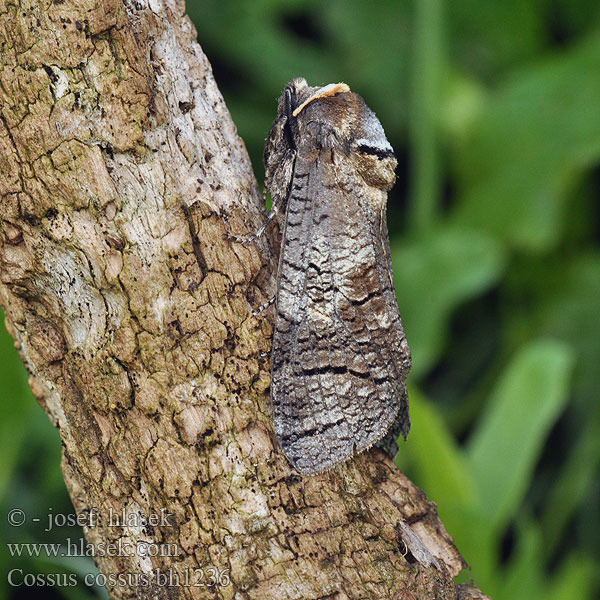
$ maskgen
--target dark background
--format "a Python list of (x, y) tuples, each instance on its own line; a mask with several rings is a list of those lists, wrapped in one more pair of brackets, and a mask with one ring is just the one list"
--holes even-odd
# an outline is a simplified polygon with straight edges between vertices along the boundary
[[(400, 467), (437, 503), (440, 514), (472, 569), (464, 574), (497, 600), (597, 598), (600, 581), (600, 363), (600, 3), (583, 0), (266, 1), (200, 0), (187, 3), (218, 83), (251, 155), (258, 180), (263, 181), (262, 145), (275, 114), (277, 98), (288, 80), (303, 75), (311, 85), (342, 81), (361, 94), (380, 119), (399, 159), (398, 182), (389, 197), (389, 222), (398, 299), (414, 361), (410, 392), (413, 429), (397, 460)], [(6, 332), (0, 334), (0, 468), (1, 536), (8, 542), (62, 541), (81, 534), (74, 528), (44, 533), (42, 523), (10, 528), (4, 516), (15, 506), (37, 516), (73, 511), (59, 472), (60, 439), (26, 387), (26, 376)], [(89, 572), (92, 559), (13, 558), (4, 542), (0, 548), (0, 571), (18, 567), (28, 572)], [(87, 598), (98, 590), (60, 587), (36, 591), (45, 598)], [(1, 575), (0, 596), (16, 598), (35, 595), (36, 590), (11, 589)]]

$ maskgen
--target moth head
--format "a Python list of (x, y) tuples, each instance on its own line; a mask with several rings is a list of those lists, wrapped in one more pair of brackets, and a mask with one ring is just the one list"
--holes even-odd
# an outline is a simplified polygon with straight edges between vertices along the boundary
[(277, 117), (269, 134), (265, 148), (264, 159), (266, 170), (266, 186), (271, 189), (273, 180), (283, 175), (284, 165), (297, 152), (319, 152), (324, 149), (337, 150), (352, 162), (358, 173), (368, 185), (388, 191), (394, 184), (396, 161), (392, 148), (387, 140), (380, 122), (358, 94), (352, 93), (345, 83), (330, 84), (319, 87), (309, 86), (304, 78), (295, 78), (287, 84), (279, 100)]

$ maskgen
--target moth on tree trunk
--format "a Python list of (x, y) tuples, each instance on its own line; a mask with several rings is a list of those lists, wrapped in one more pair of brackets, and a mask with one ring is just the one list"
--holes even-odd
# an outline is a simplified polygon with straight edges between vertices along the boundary
[[(226, 598), (315, 600), (326, 596), (344, 598), (467, 597), (451, 580), (463, 567), (462, 559), (436, 513), (434, 504), (377, 449), (319, 475), (297, 477), (274, 442), (268, 387), (272, 324), (269, 316), (250, 313), (248, 298), (259, 304), (271, 296), (277, 253), (270, 237), (251, 247), (232, 243), (230, 236), (258, 226), (263, 208), (251, 165), (181, 2), (119, 0), (34, 3), (16, 0), (0, 11), (0, 28), (5, 51), (0, 66), (0, 299), (39, 402), (58, 428), (63, 446), (62, 470), (75, 510), (80, 516), (98, 510), (97, 524), (84, 532), (91, 546), (176, 548), (176, 552), (96, 554), (97, 565), (107, 580), (125, 575), (125, 585), (107, 585), (111, 598)], [(109, 513), (136, 516), (170, 514), (168, 526), (109, 526)], [(404, 520), (443, 568), (427, 565), (427, 553), (409, 535), (397, 533)], [(163, 573), (189, 585), (164, 586)], [(309, 102), (298, 114), (298, 124), (314, 107)], [(213, 570), (224, 576), (211, 586)]]
[(286, 456), (299, 471), (310, 474), (326, 470), (373, 446), (391, 430), (383, 448), (392, 455), (397, 449), (395, 440), (401, 433), (406, 439), (410, 426), (405, 380), (411, 368), (411, 358), (395, 296), (386, 218), (387, 191), (395, 184), (396, 158), (379, 121), (360, 96), (351, 92), (345, 83), (310, 88), (302, 77), (288, 83), (279, 102), (277, 117), (267, 139), (264, 155), (266, 180), (282, 235), (277, 277), (276, 316), (272, 353), (271, 389), (276, 433)]

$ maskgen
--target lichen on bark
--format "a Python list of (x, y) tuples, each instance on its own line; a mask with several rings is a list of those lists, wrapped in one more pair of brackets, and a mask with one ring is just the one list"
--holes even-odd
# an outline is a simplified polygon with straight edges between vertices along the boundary
[[(262, 202), (244, 146), (238, 136), (181, 1), (33, 2), (6, 0), (0, 12), (0, 135), (1, 301), (10, 333), (30, 374), (31, 389), (62, 435), (64, 478), (77, 512), (98, 511), (101, 520), (85, 532), (90, 544), (119, 543), (135, 548), (154, 543), (178, 549), (174, 556), (144, 556), (139, 552), (96, 559), (104, 574), (145, 574), (149, 586), (109, 586), (111, 597), (252, 598), (457, 598), (453, 579), (463, 562), (436, 514), (435, 506), (376, 449), (328, 473), (303, 479), (291, 470), (274, 441), (268, 395), (271, 322), (269, 311), (254, 317), (252, 309), (272, 297), (277, 234), (246, 246), (231, 239), (255, 231), (263, 218)], [(442, 570), (407, 561), (396, 527), (400, 519), (407, 520), (441, 562)], [(160, 587), (156, 569), (196, 579), (212, 567), (229, 575), (228, 585)], [(107, 514), (172, 515), (167, 524), (110, 526)]]

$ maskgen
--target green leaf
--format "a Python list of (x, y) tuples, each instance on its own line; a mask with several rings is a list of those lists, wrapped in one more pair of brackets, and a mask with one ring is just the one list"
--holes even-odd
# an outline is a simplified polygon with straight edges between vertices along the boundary
[(532, 519), (520, 517), (518, 521), (518, 525), (516, 529), (516, 543), (515, 548), (511, 554), (510, 561), (505, 569), (501, 569), (499, 565), (496, 567), (492, 583), (487, 591), (497, 600), (527, 600), (538, 597), (545, 597), (541, 592), (545, 591), (544, 556), (540, 529)]
[(574, 381), (574, 388), (577, 394), (588, 399), (597, 398), (598, 384), (598, 359), (600, 353), (600, 269), (600, 252), (578, 254), (574, 260), (560, 260), (553, 264), (551, 273), (544, 273), (543, 278), (534, 279), (534, 286), (528, 286), (537, 299), (533, 309), (527, 316), (540, 334), (555, 337), (567, 341), (576, 349), (578, 356), (578, 367)]
[(500, 2), (481, 2), (481, 0), (459, 0), (451, 3), (451, 10), (448, 10), (449, 26), (453, 48), (453, 53), (464, 67), (487, 76), (498, 76), (499, 71), (529, 58), (537, 51), (543, 48), (548, 41), (543, 28), (544, 12), (540, 10), (538, 0), (504, 0)]
[(595, 405), (594, 412), (583, 425), (564, 463), (544, 505), (540, 521), (543, 526), (545, 546), (548, 552), (555, 550), (568, 524), (579, 507), (583, 505), (586, 497), (596, 482), (600, 463), (600, 410)]
[(407, 450), (418, 473), (417, 481), (430, 497), (435, 499), (445, 509), (452, 504), (461, 504), (467, 506), (477, 506), (476, 487), (470, 475), (469, 466), (463, 453), (436, 410), (417, 390), (411, 387), (409, 391), (411, 422), (412, 420), (411, 432), (406, 446), (401, 446), (401, 455)]
[(579, 600), (592, 600), (597, 597), (600, 586), (600, 565), (589, 556), (579, 551), (575, 551), (568, 555), (566, 559), (547, 586), (547, 592), (543, 597), (547, 600), (571, 600), (575, 598)]
[(477, 231), (447, 227), (425, 232), (417, 237), (394, 245), (392, 249), (395, 282), (399, 306), (413, 358), (413, 377), (420, 377), (432, 368), (446, 344), (448, 321), (455, 309), (462, 303), (486, 290), (498, 280), (504, 267), (505, 257), (501, 247), (490, 237)]
[[(3, 499), (17, 463), (20, 449), (26, 434), (31, 411), (36, 408), (27, 384), (27, 373), (14, 347), (14, 340), (7, 332), (4, 325), (0, 322), (0, 389), (2, 393), (2, 399), (0, 403), (0, 424), (2, 432), (0, 436), (0, 500)], [(0, 319), (3, 323), (3, 314), (0, 310)]]
[[(98, 576), (99, 571), (92, 558), (87, 556), (71, 556), (53, 557), (48, 554), (30, 559), (35, 573), (54, 574), (63, 573), (67, 577), (74, 578), (79, 584), (75, 586), (65, 585), (57, 586), (66, 600), (89, 600), (93, 598), (109, 599), (106, 587), (97, 584), (104, 579)], [(63, 552), (67, 553), (68, 549), (63, 546)], [(86, 582), (91, 584), (88, 588), (85, 584)], [(73, 543), (78, 543), (75, 539)]]
[(472, 124), (472, 131), (468, 141), (454, 149), (459, 176), (462, 183), (457, 208), (454, 215), (457, 223), (485, 230), (516, 247), (532, 252), (542, 252), (556, 245), (562, 235), (568, 192), (584, 170), (596, 164), (600, 157), (600, 52), (600, 37), (595, 37), (571, 51), (539, 62), (513, 75), (491, 99)]
[(527, 302), (513, 302), (514, 307), (509, 316), (508, 336), (516, 340), (534, 336), (551, 336), (568, 342), (577, 352), (577, 367), (574, 373), (572, 387), (574, 399), (572, 407), (564, 420), (563, 430), (572, 432), (562, 443), (564, 458), (547, 465), (547, 476), (553, 480), (553, 486), (545, 495), (546, 500), (540, 511), (546, 551), (554, 551), (559, 543), (567, 525), (574, 519), (580, 521), (579, 531), (588, 531), (594, 528), (596, 521), (592, 512), (585, 508), (585, 500), (593, 492), (600, 462), (600, 408), (597, 403), (598, 389), (598, 359), (600, 349), (600, 253), (585, 251), (577, 254), (551, 258), (535, 258), (515, 264), (506, 283), (511, 295), (517, 299), (527, 298)]
[(521, 349), (512, 360), (494, 390), (480, 422), (469, 443), (468, 455), (474, 478), (478, 486), (482, 512), (487, 515), (491, 527), (499, 530), (515, 512), (521, 501), (531, 479), (534, 468), (550, 429), (564, 408), (568, 400), (569, 382), (574, 362), (574, 356), (570, 346), (550, 339), (534, 341)]

